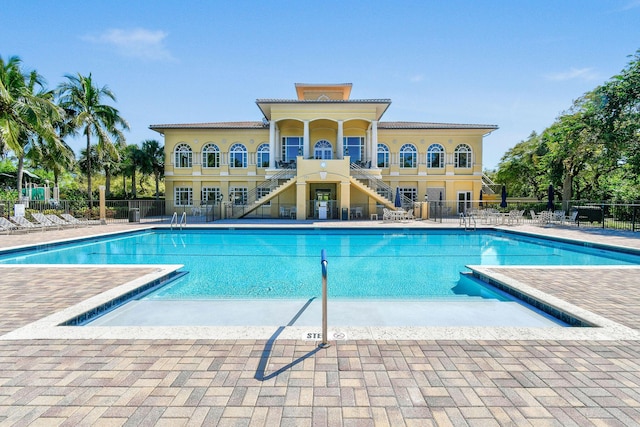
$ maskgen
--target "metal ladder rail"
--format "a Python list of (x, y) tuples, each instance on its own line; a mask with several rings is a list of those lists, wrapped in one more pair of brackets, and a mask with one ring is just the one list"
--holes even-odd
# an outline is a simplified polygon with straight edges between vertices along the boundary
[[(460, 219), (459, 224), (460, 226), (464, 226), (465, 231), (467, 231), (471, 230), (476, 231), (477, 225), (476, 221), (473, 215), (468, 216), (461, 212), (459, 215)], [(471, 228), (472, 222), (473, 224), (473, 228)]]
[(186, 212), (183, 212), (183, 213), (180, 220), (179, 227), (180, 225), (180, 230), (182, 230), (182, 227), (187, 225), (187, 216)]
[(173, 230), (174, 222), (177, 227), (178, 225), (178, 223), (177, 212), (174, 212), (171, 219), (170, 226), (171, 230)]

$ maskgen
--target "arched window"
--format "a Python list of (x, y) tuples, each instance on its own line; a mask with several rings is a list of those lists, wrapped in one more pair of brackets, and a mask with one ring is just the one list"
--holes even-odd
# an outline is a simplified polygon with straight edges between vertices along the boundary
[(193, 155), (191, 148), (188, 144), (183, 143), (176, 146), (174, 150), (174, 167), (184, 168), (188, 168), (192, 167), (192, 163)]
[(330, 142), (326, 140), (320, 140), (315, 143), (314, 149), (314, 159), (332, 159), (332, 146)]
[(237, 143), (231, 146), (229, 152), (229, 167), (234, 168), (247, 168), (247, 149), (243, 144)]
[(387, 145), (379, 143), (377, 146), (377, 167), (380, 168), (388, 168), (389, 166), (389, 149)]
[(417, 151), (416, 147), (412, 144), (404, 144), (400, 149), (400, 168), (415, 168), (417, 160)]
[(427, 168), (444, 168), (444, 162), (445, 152), (443, 146), (439, 144), (433, 144), (428, 147), (427, 154)]
[(454, 167), (464, 168), (468, 168), (472, 167), (472, 150), (468, 145), (464, 144), (460, 144), (455, 148), (454, 155)]
[(202, 150), (202, 164), (204, 168), (216, 168), (220, 167), (220, 151), (217, 145), (211, 143), (205, 145)]
[(266, 168), (270, 167), (269, 166), (269, 155), (270, 157), (269, 144), (265, 143), (260, 145), (257, 149), (257, 167)]

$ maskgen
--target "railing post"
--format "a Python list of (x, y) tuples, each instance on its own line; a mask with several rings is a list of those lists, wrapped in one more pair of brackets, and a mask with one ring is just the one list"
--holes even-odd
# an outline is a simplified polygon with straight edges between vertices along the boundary
[(328, 332), (327, 331), (327, 265), (326, 252), (324, 248), (321, 251), (322, 279), (322, 341), (318, 347), (324, 348), (328, 348), (330, 345), (327, 339)]

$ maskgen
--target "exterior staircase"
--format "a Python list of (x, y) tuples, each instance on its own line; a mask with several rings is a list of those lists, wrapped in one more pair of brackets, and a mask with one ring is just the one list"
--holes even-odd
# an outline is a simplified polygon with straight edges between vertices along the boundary
[[(362, 191), (382, 204), (393, 210), (397, 209), (394, 202), (395, 194), (394, 189), (387, 184), (368, 170), (353, 163), (350, 166), (351, 183)], [(413, 200), (401, 194), (401, 204), (403, 209), (409, 209), (413, 207)], [(379, 194), (380, 193), (388, 194), (390, 196), (391, 200)], [(368, 182), (365, 184), (364, 179)]]
[[(297, 178), (295, 169), (282, 169), (273, 175), (268, 179), (260, 183), (254, 188), (247, 193), (247, 198), (244, 204), (232, 204), (232, 212), (230, 218), (238, 219), (247, 215), (290, 187), (297, 182)], [(350, 183), (376, 201), (392, 210), (396, 210), (394, 200), (395, 194), (394, 189), (387, 184), (368, 170), (353, 163), (350, 166)], [(401, 195), (401, 204), (403, 209), (409, 209), (413, 207), (413, 201), (404, 195)], [(390, 199), (379, 193), (388, 194)]]
[(244, 204), (237, 205), (233, 203), (231, 218), (238, 219), (250, 213), (288, 188), (297, 181), (295, 169), (284, 169), (277, 172), (268, 179), (260, 183), (254, 188), (247, 193), (247, 198)]

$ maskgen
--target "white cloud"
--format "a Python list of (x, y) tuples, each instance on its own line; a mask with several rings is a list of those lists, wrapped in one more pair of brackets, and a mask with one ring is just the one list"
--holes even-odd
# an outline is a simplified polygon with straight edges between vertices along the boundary
[(108, 45), (114, 47), (118, 53), (124, 56), (147, 60), (170, 61), (174, 61), (175, 59), (164, 45), (164, 40), (169, 33), (159, 30), (151, 30), (140, 28), (127, 30), (123, 29), (109, 29), (98, 35), (88, 35), (83, 38), (86, 40), (95, 43)]
[(423, 81), (424, 77), (422, 74), (418, 74), (420, 75), (415, 75), (410, 77), (410, 82), (415, 83)]
[(591, 81), (596, 80), (599, 78), (597, 73), (591, 68), (572, 68), (569, 70), (564, 72), (550, 73), (545, 76), (548, 80), (559, 81), (576, 80)]
[(640, 0), (631, 0), (620, 9), (623, 11), (625, 11), (633, 9), (640, 7)]

